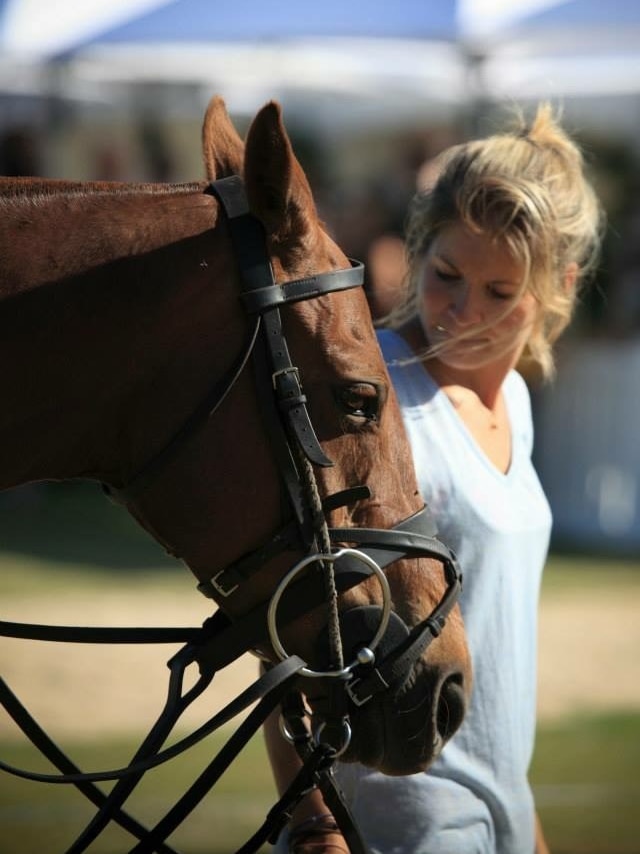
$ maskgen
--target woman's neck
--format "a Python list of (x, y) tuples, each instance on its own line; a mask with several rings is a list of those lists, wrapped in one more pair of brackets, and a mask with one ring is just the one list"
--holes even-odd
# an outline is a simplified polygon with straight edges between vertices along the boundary
[[(502, 386), (507, 375), (513, 367), (512, 360), (496, 361), (471, 369), (460, 369), (442, 362), (437, 356), (427, 356), (423, 360), (430, 375), (440, 388), (445, 392), (456, 388), (466, 389), (474, 393), (487, 410), (495, 411), (500, 403)], [(419, 358), (428, 351), (429, 343), (426, 338), (419, 318), (414, 318), (401, 327), (398, 331)]]

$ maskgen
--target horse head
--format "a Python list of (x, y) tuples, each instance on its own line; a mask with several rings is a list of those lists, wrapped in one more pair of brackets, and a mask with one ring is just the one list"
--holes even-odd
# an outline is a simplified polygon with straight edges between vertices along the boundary
[[(411, 521), (424, 512), (401, 415), (377, 342), (363, 288), (320, 285), (323, 275), (350, 269), (350, 262), (322, 227), (306, 176), (293, 151), (278, 104), (270, 102), (255, 117), (243, 142), (231, 123), (223, 101), (215, 97), (208, 108), (203, 129), (204, 158), (210, 183), (240, 176), (246, 193), (238, 218), (250, 217), (254, 231), (234, 236), (235, 183), (225, 212), (215, 185), (205, 199), (213, 230), (198, 265), (209, 290), (210, 334), (201, 335), (202, 364), (224, 366), (228, 377), (211, 413), (142, 489), (126, 495), (129, 508), (143, 525), (188, 565), (206, 592), (232, 621), (239, 621), (269, 604), (270, 633), (257, 638), (253, 647), (272, 663), (293, 652), (304, 659), (312, 676), (299, 679), (317, 725), (324, 726), (335, 703), (335, 685), (362, 684), (343, 704), (353, 723), (353, 736), (343, 755), (391, 774), (412, 773), (427, 766), (462, 720), (470, 686), (470, 669), (460, 612), (448, 603), (446, 627), (441, 612), (432, 619), (451, 584), (437, 550), (429, 556), (415, 545)], [(268, 263), (258, 263), (252, 256), (256, 222), (259, 226)], [(299, 592), (315, 580), (320, 597), (302, 607)], [(354, 660), (341, 681), (325, 674)], [(327, 594), (317, 580), (333, 567), (341, 572), (331, 575)], [(257, 375), (245, 367), (241, 354), (252, 352)], [(371, 665), (391, 655), (392, 662), (384, 672)]]

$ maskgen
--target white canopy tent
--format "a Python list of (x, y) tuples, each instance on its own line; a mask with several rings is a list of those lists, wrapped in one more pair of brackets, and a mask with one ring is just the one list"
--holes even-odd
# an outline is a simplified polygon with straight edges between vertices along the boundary
[(266, 97), (276, 97), (315, 118), (326, 119), (321, 106), (329, 100), (338, 122), (361, 121), (378, 113), (383, 121), (401, 120), (425, 109), (473, 107), (476, 99), (564, 98), (637, 93), (640, 83), (640, 9), (640, 4), (615, 0), (481, 0), (349, 0), (326, 0), (321, 4), (279, 0), (264, 3), (257, 0), (82, 0), (5, 0), (0, 3), (0, 90), (61, 94), (70, 99), (102, 100), (128, 83), (201, 86), (206, 92), (223, 91), (239, 111), (252, 112)]

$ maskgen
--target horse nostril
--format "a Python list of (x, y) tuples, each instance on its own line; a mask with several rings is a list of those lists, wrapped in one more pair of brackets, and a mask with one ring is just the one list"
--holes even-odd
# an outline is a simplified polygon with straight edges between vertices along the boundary
[(466, 704), (466, 698), (464, 688), (464, 676), (460, 673), (454, 673), (445, 678), (441, 686), (437, 700), (436, 721), (437, 732), (444, 744), (454, 734), (461, 724), (465, 714)]

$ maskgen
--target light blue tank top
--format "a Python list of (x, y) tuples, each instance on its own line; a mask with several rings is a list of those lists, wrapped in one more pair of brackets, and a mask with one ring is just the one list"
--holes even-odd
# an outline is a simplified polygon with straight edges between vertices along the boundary
[(537, 615), (540, 582), (549, 542), (552, 515), (531, 462), (533, 431), (528, 390), (519, 373), (510, 372), (503, 388), (512, 434), (512, 460), (507, 474), (501, 473), (488, 459), (421, 363), (394, 366), (392, 362), (413, 356), (405, 341), (393, 331), (383, 330), (379, 338), (400, 403), (413, 452), (420, 488), (436, 519), (440, 538), (456, 552), (465, 578), (461, 601), (475, 675), (470, 707), (463, 725), (427, 772), (401, 778), (388, 777), (358, 765), (339, 764), (336, 773), (372, 854), (531, 854), (534, 850), (534, 805), (527, 777), (535, 736)]

